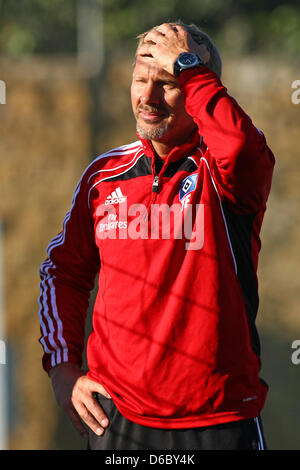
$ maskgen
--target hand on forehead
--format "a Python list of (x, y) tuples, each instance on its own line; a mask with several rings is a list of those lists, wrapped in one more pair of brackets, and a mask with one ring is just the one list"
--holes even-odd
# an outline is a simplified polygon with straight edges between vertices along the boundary
[(210, 60), (210, 54), (205, 45), (196, 43), (190, 34), (183, 26), (172, 23), (165, 23), (154, 28), (144, 35), (138, 47), (137, 54), (146, 57), (153, 57), (153, 46), (159, 46), (160, 48), (164, 48), (170, 52), (175, 52), (179, 54), (180, 52), (187, 51), (194, 52), (200, 56), (205, 64)]
[(174, 24), (175, 23), (164, 23), (162, 24), (154, 27), (144, 35), (143, 41), (146, 42), (151, 42), (156, 43), (159, 36), (165, 36), (169, 38), (177, 38), (185, 37), (189, 34), (183, 26)]
[(158, 45), (168, 47), (169, 43), (176, 44), (183, 41), (178, 35), (178, 33), (186, 35), (186, 31), (181, 27), (172, 26), (170, 23), (166, 23), (159, 26), (153, 28), (145, 34), (141, 40), (137, 51), (137, 55), (141, 55), (147, 57), (153, 57), (151, 50), (153, 50), (153, 46)]

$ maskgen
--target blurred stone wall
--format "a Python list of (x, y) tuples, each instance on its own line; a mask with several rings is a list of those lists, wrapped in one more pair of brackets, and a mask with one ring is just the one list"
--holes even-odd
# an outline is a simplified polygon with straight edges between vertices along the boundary
[[(7, 90), (6, 105), (0, 105), (0, 217), (4, 225), (5, 317), (9, 355), (7, 367), (10, 372), (10, 449), (44, 449), (85, 447), (76, 438), (71, 426), (56, 406), (47, 376), (41, 368), (41, 347), (38, 342), (39, 335), (38, 308), (39, 282), (38, 269), (46, 254), (46, 247), (51, 238), (60, 230), (63, 218), (70, 205), (73, 191), (83, 170), (96, 155), (113, 147), (133, 141), (136, 137), (129, 99), (129, 90), (131, 70), (123, 59), (112, 64), (106, 76), (98, 77), (103, 89), (98, 97), (92, 96), (88, 78), (71, 58), (51, 59), (39, 58), (14, 62), (1, 58), (0, 63), (0, 79), (5, 81)], [(256, 126), (263, 130), (276, 157), (276, 165), (273, 186), (262, 234), (263, 247), (260, 260), (259, 272), (261, 301), (258, 322), (262, 337), (262, 350), (266, 378), (271, 388), (266, 414), (266, 427), (271, 436), (271, 446), (277, 446), (297, 448), (297, 441), (292, 438), (299, 393), (299, 369), (290, 361), (292, 340), (300, 338), (299, 299), (300, 286), (298, 265), (299, 261), (300, 211), (300, 166), (298, 145), (300, 107), (291, 102), (291, 83), (298, 78), (296, 69), (290, 65), (267, 62), (261, 58), (245, 58), (237, 60), (224, 58), (223, 83), (252, 118)], [(98, 123), (93, 127), (91, 113), (96, 104), (100, 110)]]
[(296, 65), (281, 63), (261, 57), (226, 62), (223, 79), (232, 94), (251, 117), (255, 125), (263, 131), (276, 159), (272, 188), (261, 234), (262, 247), (258, 272), (259, 280), (260, 305), (257, 323), (261, 337), (262, 375), (269, 385), (269, 392), (264, 410), (262, 414), (269, 449), (300, 450), (299, 428), (300, 406), (299, 400), (300, 392), (300, 365), (292, 363), (292, 355), (295, 350), (291, 347), (294, 340), (300, 340), (300, 271), (299, 267), (300, 253), (300, 152), (298, 143), (300, 134), (300, 104), (292, 103), (292, 83), (300, 78), (299, 69)]
[(263, 248), (261, 254), (259, 269), (261, 300), (261, 309), (263, 316), (258, 320), (270, 330), (285, 331), (300, 337), (300, 301), (299, 297), (300, 287), (299, 267), (300, 211), (300, 154), (298, 141), (300, 134), (300, 106), (292, 103), (292, 94), (295, 90), (291, 88), (292, 82), (299, 77), (299, 69), (285, 64), (278, 64), (276, 60), (267, 62), (261, 57), (227, 63), (223, 79), (228, 86), (228, 90), (251, 117), (255, 125), (264, 132), (268, 143), (275, 155), (276, 163), (273, 178), (273, 184), (262, 232)]
[(4, 261), (6, 328), (9, 354), (7, 367), (11, 370), (10, 409), (11, 426), (10, 447), (17, 449), (42, 449), (48, 447), (55, 426), (55, 410), (48, 378), (41, 370), (41, 347), (37, 341), (39, 337), (38, 306), (39, 284), (38, 269), (46, 254), (46, 244), (61, 228), (62, 219), (69, 206), (74, 186), (88, 161), (90, 133), (88, 122), (90, 99), (86, 84), (77, 73), (75, 64), (71, 61), (32, 60), (16, 63), (0, 60), (1, 79), (6, 82), (6, 104), (0, 107), (0, 124), (1, 128), (0, 151), (1, 194), (0, 199), (0, 216), (4, 225)]

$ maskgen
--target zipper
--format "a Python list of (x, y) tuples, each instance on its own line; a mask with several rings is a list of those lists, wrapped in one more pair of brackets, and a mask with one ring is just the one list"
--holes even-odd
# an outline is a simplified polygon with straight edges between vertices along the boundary
[(157, 175), (155, 175), (152, 184), (152, 190), (148, 205), (147, 206), (147, 210), (144, 216), (144, 220), (147, 221), (149, 221), (151, 214), (151, 207), (154, 202), (155, 204), (156, 197), (159, 191), (159, 176)]
[(154, 176), (154, 178), (152, 186), (152, 192), (158, 192), (159, 186), (159, 176), (155, 175), (157, 176)]

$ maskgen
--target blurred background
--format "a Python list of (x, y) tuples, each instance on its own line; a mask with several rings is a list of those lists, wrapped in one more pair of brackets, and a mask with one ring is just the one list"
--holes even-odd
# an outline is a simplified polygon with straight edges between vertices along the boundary
[[(46, 248), (51, 238), (60, 231), (63, 219), (69, 208), (74, 189), (85, 167), (98, 155), (112, 148), (136, 140), (135, 127), (129, 100), (129, 89), (137, 35), (157, 24), (180, 19), (187, 23), (194, 23), (211, 35), (223, 58), (223, 83), (251, 117), (256, 126), (263, 130), (276, 158), (272, 190), (262, 232), (262, 248), (259, 267), (260, 305), (257, 323), (262, 343), (262, 376), (270, 388), (263, 416), (265, 433), (270, 449), (300, 449), (299, 427), (300, 419), (300, 356), (291, 344), (300, 338), (300, 277), (299, 260), (300, 220), (300, 161), (299, 148), (300, 126), (300, 40), (300, 1), (242, 0), (148, 0), (143, 2), (136, 0), (0, 0), (0, 311), (0, 449), (86, 449), (86, 444), (77, 435), (68, 420), (56, 404), (48, 377), (41, 367), (42, 350), (38, 340), (40, 335), (38, 312), (39, 281), (38, 270), (46, 255)], [(91, 312), (89, 310), (87, 326), (88, 336)]]

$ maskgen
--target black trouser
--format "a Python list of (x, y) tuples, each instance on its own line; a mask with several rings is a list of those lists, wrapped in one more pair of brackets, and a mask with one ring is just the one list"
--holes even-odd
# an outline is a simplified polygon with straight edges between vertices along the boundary
[(101, 395), (97, 394), (97, 398), (99, 402), (110, 421), (109, 427), (105, 431), (104, 435), (99, 437), (91, 431), (89, 433), (89, 441), (88, 448), (92, 450), (203, 450), (261, 450), (266, 449), (261, 422), (260, 418), (247, 419), (214, 426), (183, 429), (161, 429), (148, 427), (131, 422), (121, 415), (112, 400), (106, 398)]

